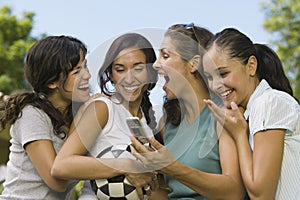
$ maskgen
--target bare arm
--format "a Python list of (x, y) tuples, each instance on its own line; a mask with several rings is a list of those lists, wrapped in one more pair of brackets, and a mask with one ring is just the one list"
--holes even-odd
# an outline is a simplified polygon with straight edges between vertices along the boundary
[(64, 192), (66, 189), (67, 183), (68, 181), (55, 178), (55, 177), (51, 176), (51, 168), (53, 164), (56, 154), (56, 153), (53, 147), (52, 141), (48, 140), (36, 140), (25, 145), (25, 150), (26, 152), (29, 156), (33, 164), (37, 170), (39, 174), (45, 183), (52, 189), (59, 192)]
[(77, 124), (59, 152), (54, 162), (51, 173), (53, 176), (66, 179), (91, 179), (112, 177), (121, 174), (116, 170), (112, 169), (98, 161), (96, 158), (85, 156), (87, 152), (89, 147), (91, 146), (98, 135), (106, 124), (108, 117), (108, 109), (105, 103), (101, 101), (96, 101), (88, 106), (84, 112), (83, 115), (75, 124)]
[(186, 166), (170, 157), (172, 156), (165, 147), (160, 144), (153, 138), (150, 141), (151, 145), (159, 150), (151, 153), (146, 153), (148, 150), (138, 143), (139, 142), (132, 137), (133, 144), (137, 151), (144, 154), (134, 153), (146, 166), (151, 167), (162, 166), (157, 170), (161, 173), (166, 174), (172, 177), (194, 190), (198, 193), (210, 199), (243, 199), (245, 193), (240, 174), (238, 160), (236, 150), (233, 140), (229, 136), (224, 134), (221, 135), (220, 142), (220, 152), (222, 168), (222, 174), (216, 174), (208, 173)]
[(173, 167), (167, 168), (165, 173), (175, 178), (179, 181), (186, 185), (200, 194), (210, 199), (243, 199), (245, 195), (245, 191), (240, 172), (239, 167), (238, 157), (236, 147), (232, 138), (223, 130), (220, 136), (219, 146), (221, 166), (222, 170), (222, 174), (215, 174), (203, 172), (195, 169), (185, 166), (178, 162)]
[(95, 101), (89, 105), (78, 120), (74, 122), (75, 126), (71, 134), (62, 147), (55, 159), (51, 172), (54, 177), (65, 179), (93, 179), (108, 178), (123, 174), (125, 174), (132, 184), (137, 187), (137, 192), (142, 199), (142, 187), (146, 186), (152, 181), (153, 173), (128, 173), (121, 169), (125, 169), (133, 165), (131, 159), (115, 159), (114, 165), (118, 165), (119, 169), (115, 167), (111, 167), (110, 162), (102, 162), (102, 159), (98, 159), (90, 156), (85, 156), (89, 148), (94, 143), (97, 136), (101, 134), (102, 128), (106, 125), (108, 118), (108, 109), (106, 104), (101, 101)]
[(283, 156), (284, 134), (284, 130), (266, 130), (268, 131), (259, 132), (254, 135), (254, 139), (255, 147), (253, 153), (250, 148), (247, 138), (242, 136), (236, 139), (236, 143), (238, 148), (238, 152), (240, 161), (240, 166), (243, 179), (249, 195), (251, 199), (274, 199), (280, 175), (281, 165)]
[(219, 108), (211, 101), (207, 101), (209, 107), (218, 120), (224, 122), (224, 126), (228, 131), (235, 141), (237, 148), (240, 164), (240, 168), (243, 180), (248, 193), (251, 199), (274, 199), (275, 197), (277, 187), (280, 174), (282, 159), (283, 159), (284, 137), (284, 130), (277, 129), (263, 131), (255, 133), (254, 140), (255, 145), (253, 151), (251, 150), (248, 139), (248, 125), (239, 109), (235, 103), (231, 104), (232, 109), (230, 110), (223, 111)]

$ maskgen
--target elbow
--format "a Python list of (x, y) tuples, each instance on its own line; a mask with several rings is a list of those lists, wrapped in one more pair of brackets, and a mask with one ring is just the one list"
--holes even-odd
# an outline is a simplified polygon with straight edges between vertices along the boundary
[(50, 174), (52, 178), (53, 181), (47, 182), (46, 183), (51, 189), (57, 192), (65, 192), (67, 189), (67, 185), (68, 181), (67, 180), (63, 180), (63, 172), (59, 169), (61, 168), (53, 167), (52, 166)]
[(252, 198), (253, 200), (260, 199), (275, 199), (276, 193), (272, 194), (268, 193), (267, 194), (263, 192), (257, 193), (259, 192), (254, 193), (252, 192), (248, 192), (248, 194), (251, 200)]
[(255, 200), (256, 199), (275, 199), (276, 193), (276, 188), (272, 189), (265, 188), (261, 187), (262, 188), (258, 187), (254, 187), (250, 188), (251, 187), (247, 188), (247, 191), (250, 198), (251, 199)]
[(56, 177), (55, 178), (52, 174), (52, 170), (51, 168), (51, 172), (45, 176), (44, 175), (43, 180), (48, 187), (57, 192), (65, 192), (67, 189), (67, 185), (68, 181), (66, 180), (60, 179)]
[(59, 164), (54, 163), (51, 169), (51, 176), (53, 176), (55, 178), (63, 178), (66, 176), (64, 176), (65, 174), (63, 168), (64, 167), (60, 167)]

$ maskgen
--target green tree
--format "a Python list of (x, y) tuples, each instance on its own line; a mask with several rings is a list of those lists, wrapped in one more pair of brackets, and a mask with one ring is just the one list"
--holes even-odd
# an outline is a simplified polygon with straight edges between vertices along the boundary
[(24, 79), (23, 67), (24, 65), (24, 58), (26, 53), (29, 48), (37, 38), (30, 36), (33, 25), (33, 19), (35, 14), (31, 12), (23, 12), (21, 17), (17, 19), (17, 16), (12, 14), (12, 11), (10, 7), (5, 6), (0, 9), (0, 73), (0, 90), (4, 92), (5, 94), (9, 94), (15, 90), (24, 89), (26, 86)]
[(292, 85), (294, 91), (294, 95), (300, 100), (300, 36), (299, 32), (300, 28), (300, 0), (269, 0), (271, 1), (262, 3), (262, 10), (264, 11), (266, 20), (263, 25), (266, 30), (272, 34), (275, 38), (271, 41), (277, 48), (277, 52), (283, 64), (288, 77)]

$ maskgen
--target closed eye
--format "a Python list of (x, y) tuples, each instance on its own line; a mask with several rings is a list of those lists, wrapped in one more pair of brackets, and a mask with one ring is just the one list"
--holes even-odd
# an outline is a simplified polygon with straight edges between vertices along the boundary
[(226, 75), (230, 72), (221, 72), (219, 73), (220, 77), (226, 77)]

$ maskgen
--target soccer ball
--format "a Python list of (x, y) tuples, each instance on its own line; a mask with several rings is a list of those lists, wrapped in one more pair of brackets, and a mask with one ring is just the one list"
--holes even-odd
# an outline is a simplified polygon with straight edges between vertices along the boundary
[[(108, 179), (101, 179), (91, 180), (91, 185), (93, 190), (97, 196), (99, 200), (137, 200), (139, 199), (137, 194), (136, 189), (127, 179), (124, 175), (120, 175), (120, 176), (113, 177)], [(107, 148), (100, 153), (97, 157), (100, 158), (127, 158), (136, 159), (130, 152), (130, 146), (128, 145), (114, 145)]]

